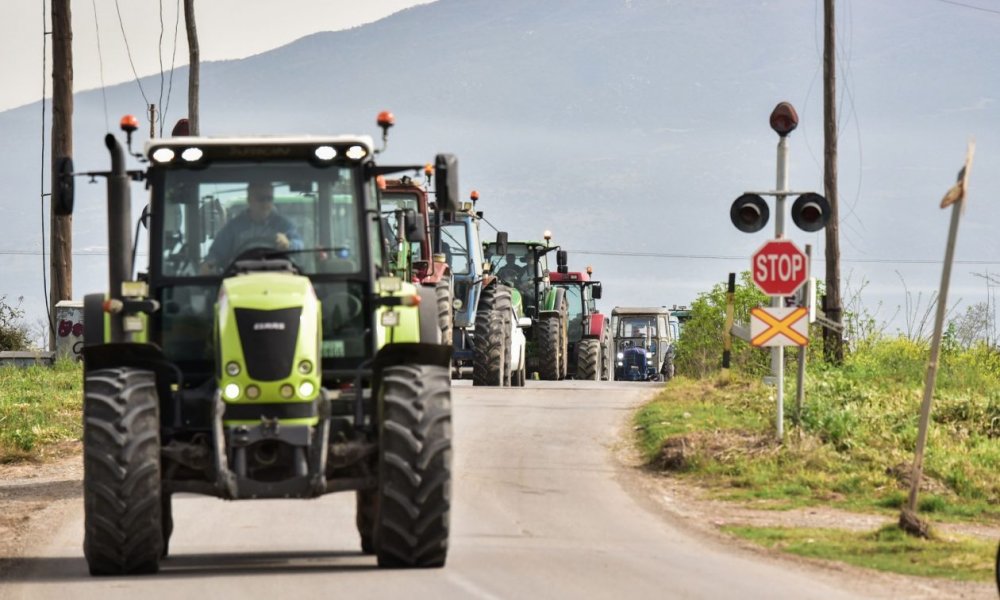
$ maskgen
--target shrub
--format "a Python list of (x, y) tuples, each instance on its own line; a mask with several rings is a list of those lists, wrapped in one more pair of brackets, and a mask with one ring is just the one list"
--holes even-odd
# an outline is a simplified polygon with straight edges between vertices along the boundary
[(28, 331), (22, 320), (25, 312), (20, 307), (23, 297), (18, 299), (17, 305), (8, 304), (6, 296), (0, 296), (0, 351), (10, 351), (27, 350), (29, 346), (29, 336)]

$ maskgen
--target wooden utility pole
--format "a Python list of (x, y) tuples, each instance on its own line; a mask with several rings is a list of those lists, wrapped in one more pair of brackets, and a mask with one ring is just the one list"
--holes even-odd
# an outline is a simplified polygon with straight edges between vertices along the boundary
[(190, 135), (196, 136), (200, 133), (199, 118), (199, 88), (200, 82), (199, 49), (194, 8), (194, 0), (184, 0), (184, 10), (189, 51), (188, 112), (188, 118)]
[[(824, 0), (824, 133), (825, 143), (824, 178), (825, 196), (830, 206), (830, 219), (825, 229), (826, 285), (826, 299), (824, 311), (828, 319), (836, 323), (842, 323), (842, 303), (840, 289), (839, 212), (839, 204), (837, 186), (837, 142), (835, 32), (834, 5), (835, 0)], [(842, 331), (824, 327), (824, 351), (827, 362), (842, 363), (844, 356)]]
[[(50, 207), (56, 207), (60, 202), (58, 180), (60, 159), (72, 156), (73, 74), (72, 51), (71, 0), (51, 0), (53, 79), (51, 141), (51, 188)], [(50, 319), (55, 320), (55, 307), (57, 302), (72, 299), (72, 215), (57, 215), (55, 208), (50, 208), (50, 274), (51, 278), (50, 301)], [(50, 327), (50, 348), (54, 350), (54, 327)]]

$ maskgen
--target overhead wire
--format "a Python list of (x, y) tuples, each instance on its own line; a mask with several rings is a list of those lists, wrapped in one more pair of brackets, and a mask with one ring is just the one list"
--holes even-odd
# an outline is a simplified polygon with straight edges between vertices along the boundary
[(167, 92), (166, 103), (163, 108), (161, 118), (160, 136), (163, 137), (163, 124), (166, 120), (172, 92), (172, 84), (176, 61), (177, 43), (178, 37), (181, 8), (180, 0), (177, 0), (175, 16), (175, 26), (172, 56)]
[(121, 31), (126, 48), (127, 54), (132, 71), (140, 92), (147, 107), (150, 104), (143, 88), (141, 82), (134, 64), (123, 21), (120, 10), (119, 0), (115, 0), (115, 6), (120, 26)]
[(103, 60), (99, 22), (96, 4), (96, 0), (92, 0), (92, 6), (94, 14), (94, 20), (96, 36), (98, 58), (99, 62), (99, 73), (101, 84), (101, 89), (104, 113), (107, 131), (111, 130), (108, 107), (107, 101), (106, 88), (104, 77)]
[(41, 252), (43, 295), (50, 332), (50, 336), (55, 334), (55, 329), (50, 305), (47, 276), (49, 271), (46, 262), (45, 207), (45, 158), (46, 147), (45, 138), (46, 131), (45, 116), (45, 102), (47, 87), (47, 41), (49, 33), (48, 28), (48, 19), (45, 1), (42, 5), (43, 26), (42, 73), (41, 116), (41, 148), (40, 171), (40, 196)]
[(936, 0), (943, 3), (957, 6), (970, 9), (996, 14), (1000, 14), (1000, 10), (991, 9), (983, 7), (967, 4), (953, 0)]
[[(164, 87), (165, 78), (164, 74), (162, 46), (164, 33), (163, 6), (163, 0), (159, 0), (159, 19), (160, 29), (157, 54), (158, 54), (160, 80), (159, 98), (156, 108), (161, 112), (160, 125), (160, 133), (162, 138), (162, 131), (163, 123), (162, 114)], [(150, 118), (156, 119), (155, 113)]]

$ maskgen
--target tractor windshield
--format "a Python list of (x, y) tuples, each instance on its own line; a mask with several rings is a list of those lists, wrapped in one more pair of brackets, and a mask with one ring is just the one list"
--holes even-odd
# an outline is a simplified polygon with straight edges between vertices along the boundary
[(441, 242), (442, 250), (453, 273), (461, 275), (470, 273), (470, 257), (467, 242), (467, 225), (463, 222), (454, 222), (442, 225), (441, 230)]
[(280, 163), (216, 163), (206, 169), (171, 169), (163, 172), (163, 183), (154, 188), (162, 197), (163, 214), (159, 272), (166, 278), (221, 274), (240, 255), (254, 249), (268, 249), (286, 254), (304, 274), (359, 272), (363, 262), (358, 192), (354, 169), (347, 167), (315, 168), (308, 164)]
[(526, 306), (535, 306), (535, 278), (539, 276), (536, 272), (537, 265), (532, 247), (525, 243), (508, 243), (506, 255), (496, 255), (496, 243), (487, 244), (485, 258), (493, 264), (493, 269), (499, 279), (504, 282), (515, 287), (522, 294)]

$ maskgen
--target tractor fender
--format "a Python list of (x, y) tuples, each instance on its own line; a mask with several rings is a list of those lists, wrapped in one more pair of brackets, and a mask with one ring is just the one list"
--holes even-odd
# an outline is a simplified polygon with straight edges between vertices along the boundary
[(439, 262), (431, 262), (429, 269), (420, 280), (421, 285), (433, 287), (435, 285), (443, 278), (450, 275), (450, 268), (447, 263)]
[(590, 315), (587, 330), (585, 333), (584, 337), (600, 339), (603, 335), (608, 326), (608, 320), (606, 316), (600, 313), (594, 313)]
[[(157, 390), (161, 401), (172, 396), (171, 383), (183, 388), (183, 378), (179, 369), (165, 357), (158, 345), (150, 343), (124, 342), (126, 343), (100, 343), (92, 345), (85, 344), (81, 352), (85, 371), (129, 367), (153, 371), (155, 373)], [(103, 294), (92, 294), (96, 296), (103, 298)]]
[(418, 293), (420, 298), (419, 311), (419, 332), (421, 344), (441, 344), (441, 333), (438, 322), (437, 301), (437, 295), (434, 286), (418, 286)]
[(377, 351), (373, 361), (373, 371), (379, 376), (384, 369), (390, 366), (408, 364), (435, 365), (450, 368), (452, 357), (452, 347), (442, 345), (438, 343), (429, 344), (421, 342), (422, 343), (401, 343), (387, 344)]
[(110, 327), (103, 306), (105, 299), (105, 293), (85, 294), (83, 311), (84, 331), (83, 337), (84, 347), (104, 344), (110, 337), (109, 331)]
[(545, 296), (543, 307), (543, 310), (539, 313), (542, 314), (548, 312), (560, 313), (559, 308), (561, 306), (565, 296), (565, 290), (561, 287), (552, 287)]

